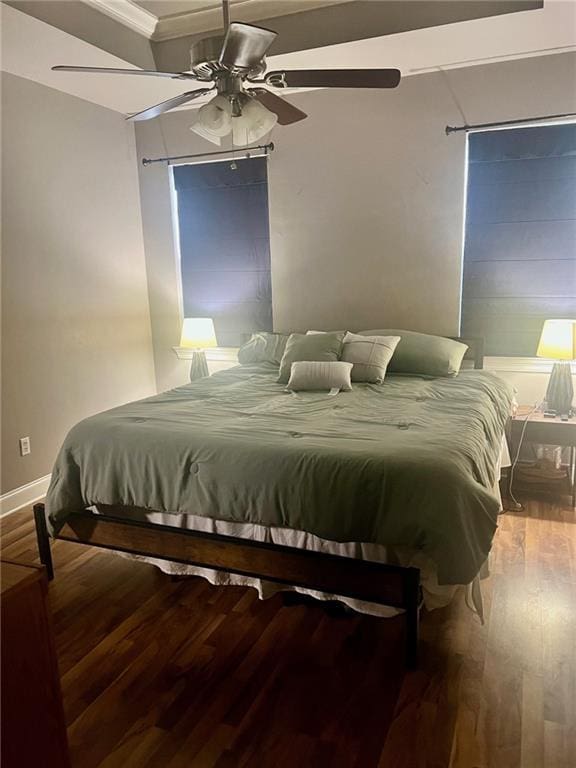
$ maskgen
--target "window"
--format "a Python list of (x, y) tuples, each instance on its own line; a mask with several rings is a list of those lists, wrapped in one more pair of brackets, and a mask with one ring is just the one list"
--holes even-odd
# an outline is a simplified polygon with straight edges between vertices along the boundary
[(563, 124), (471, 133), (468, 137), (468, 180), (462, 304), (462, 336), (484, 336), (488, 355), (534, 356), (543, 322), (549, 318), (576, 318), (576, 124)]
[(174, 184), (176, 188), (184, 315), (190, 317), (213, 317), (219, 346), (240, 346), (255, 330), (272, 330), (272, 317), (267, 173), (266, 157), (241, 160), (177, 166), (173, 168)]

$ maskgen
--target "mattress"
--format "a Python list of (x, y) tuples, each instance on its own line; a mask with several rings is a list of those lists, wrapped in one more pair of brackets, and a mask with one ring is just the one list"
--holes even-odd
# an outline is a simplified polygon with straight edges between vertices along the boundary
[(181, 514), (229, 525), (236, 524), (291, 531), (341, 545), (354, 542), (386, 548), (387, 555), (413, 550), (434, 564), (438, 585), (470, 584), (479, 573), (489, 553), (500, 507), (495, 487), (502, 434), (514, 395), (510, 387), (490, 372), (466, 371), (452, 379), (389, 376), (382, 385), (358, 384), (350, 391), (331, 398), (323, 393), (289, 393), (277, 382), (278, 366), (263, 364), (238, 366), (192, 384), (85, 419), (70, 431), (58, 456), (46, 502), (49, 524), (54, 533), (75, 510), (98, 505), (142, 508), (171, 516), (175, 523)]

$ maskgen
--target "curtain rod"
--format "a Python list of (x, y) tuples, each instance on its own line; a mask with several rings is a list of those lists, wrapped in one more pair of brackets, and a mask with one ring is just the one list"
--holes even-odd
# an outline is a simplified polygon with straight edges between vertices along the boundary
[(195, 154), (167, 157), (155, 158), (153, 159), (143, 158), (141, 163), (145, 166), (156, 163), (164, 162), (169, 163), (180, 160), (231, 154), (251, 156), (248, 154), (253, 151), (260, 150), (264, 151), (266, 155), (270, 152), (274, 151), (274, 143), (270, 142), (269, 144), (263, 145), (258, 145), (250, 147)]
[(572, 117), (576, 117), (576, 113), (569, 113), (552, 115), (528, 118), (497, 122), (486, 123), (482, 124), (456, 126), (446, 126), (446, 135), (456, 132), (479, 130), (484, 129), (520, 125), (528, 123), (533, 123), (558, 119)]

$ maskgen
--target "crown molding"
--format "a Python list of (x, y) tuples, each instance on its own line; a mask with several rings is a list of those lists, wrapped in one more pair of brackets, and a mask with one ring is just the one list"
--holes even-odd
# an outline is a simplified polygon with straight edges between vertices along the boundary
[(492, 64), (522, 59), (567, 53), (576, 52), (576, 46), (571, 45), (567, 46), (559, 46), (551, 48), (544, 48), (536, 50), (521, 51), (510, 54), (505, 54), (481, 58), (469, 59), (419, 68), (412, 68), (407, 72), (403, 73), (403, 77), (414, 75), (426, 74), (441, 71), (445, 71), (470, 67), (480, 65)]
[[(209, 32), (217, 34), (222, 28), (223, 21), (221, 4), (217, 2), (213, 7), (194, 10), (158, 19), (155, 31), (152, 37), (153, 41), (160, 42), (181, 37)], [(350, 0), (238, 0), (231, 4), (231, 17), (233, 21), (244, 22), (250, 22), (303, 12), (343, 3)]]
[(129, 0), (81, 0), (86, 4), (91, 6), (110, 17), (149, 39), (152, 39), (158, 22), (157, 17)]
[[(213, 7), (207, 7), (159, 18), (131, 0), (82, 0), (85, 4), (89, 5), (154, 42), (159, 42), (213, 31), (216, 35), (222, 28), (222, 8), (220, 2), (215, 2)], [(236, 0), (232, 6), (233, 21), (252, 22), (264, 18), (272, 18), (312, 10), (323, 7), (349, 2), (349, 0)]]

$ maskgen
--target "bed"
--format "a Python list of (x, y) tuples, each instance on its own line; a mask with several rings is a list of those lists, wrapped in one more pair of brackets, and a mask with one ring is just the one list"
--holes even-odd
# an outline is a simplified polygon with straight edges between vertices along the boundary
[(85, 419), (70, 431), (57, 460), (46, 504), (34, 507), (41, 559), (53, 575), (48, 535), (110, 549), (154, 561), (172, 571), (199, 573), (221, 583), (222, 578), (259, 585), (271, 583), (326, 597), (336, 596), (356, 606), (380, 606), (405, 612), (407, 663), (415, 664), (422, 570), (427, 571), (428, 593), (473, 584), (487, 560), (500, 509), (497, 485), (502, 437), (513, 397), (507, 384), (481, 368), (482, 360), (474, 340), (466, 340), (475, 366), (453, 378), (433, 379), (416, 376), (387, 376), (383, 384), (361, 384), (334, 397), (323, 393), (288, 393), (277, 381), (278, 368), (268, 363), (237, 366), (186, 386)]

